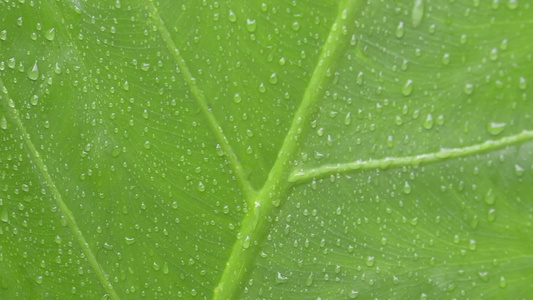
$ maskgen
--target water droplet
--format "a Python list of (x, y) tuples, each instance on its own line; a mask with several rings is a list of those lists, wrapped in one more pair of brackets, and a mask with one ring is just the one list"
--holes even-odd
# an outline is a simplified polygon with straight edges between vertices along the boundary
[(404, 185), (404, 186), (403, 190), (405, 194), (410, 194), (411, 192), (411, 187), (407, 181), (406, 181)]
[(396, 29), (396, 33), (395, 34), (397, 38), (402, 38), (404, 35), (405, 31), (404, 27), (404, 23), (403, 22), (399, 22), (399, 23)]
[(490, 205), (494, 204), (496, 196), (491, 187), (487, 192), (484, 197), (485, 202)]
[(507, 284), (505, 277), (501, 276), (499, 282), (499, 286), (502, 288), (506, 288)]
[(165, 262), (162, 269), (163, 274), (168, 274), (169, 272), (169, 267), (167, 262)]
[(131, 245), (136, 243), (136, 241), (134, 237), (125, 237), (125, 242), (127, 245)]
[(484, 271), (479, 271), (478, 274), (479, 278), (484, 282), (488, 282), (489, 278), (488, 276), (488, 272)]
[(514, 170), (515, 175), (519, 177), (521, 177), (524, 173), (525, 172), (524, 168), (517, 164), (516, 163)]
[(248, 249), (250, 247), (251, 241), (250, 237), (248, 236), (246, 236), (242, 244), (244, 249)]
[(1, 32), (0, 30), (0, 40), (1, 40), (5, 41), (7, 38), (7, 32), (6, 30), (2, 30)]
[(375, 257), (373, 256), (368, 256), (366, 259), (366, 265), (370, 267), (372, 267), (375, 263)]
[(201, 192), (205, 191), (206, 188), (205, 187), (204, 183), (201, 181), (199, 181), (197, 188), (197, 190)]
[(348, 296), (349, 296), (350, 299), (355, 299), (359, 296), (359, 292), (354, 290), (351, 290)]
[(148, 111), (146, 109), (144, 110), (142, 115), (144, 119), (148, 119), (149, 115)]
[(344, 120), (344, 124), (346, 125), (350, 125), (351, 123), (351, 116), (350, 112), (348, 112), (345, 117)]
[(272, 73), (269, 79), (269, 82), (272, 84), (276, 84), (278, 80), (276, 73)]
[(0, 128), (2, 128), (4, 130), (8, 129), (7, 128), (7, 120), (3, 115), (0, 119)]
[(314, 280), (313, 275), (313, 273), (311, 273), (311, 276), (310, 274), (308, 278), (307, 278), (305, 283), (308, 287), (312, 285)]
[(54, 69), (54, 73), (58, 75), (60, 75), (62, 73), (62, 69), (60, 67), (58, 63), (56, 63)]
[(259, 86), (259, 91), (260, 93), (264, 93), (266, 92), (266, 88), (264, 84), (265, 83), (261, 83)]
[(28, 75), (27, 73), (29, 79), (34, 81), (38, 79), (40, 74), (37, 63), (37, 61), (35, 61), (35, 63), (32, 68), (28, 71)]
[(228, 18), (230, 22), (234, 23), (234, 21), (235, 23), (237, 18), (234, 12), (230, 9), (229, 12)]
[(496, 216), (496, 211), (495, 209), (491, 209), (488, 211), (487, 218), (489, 222), (493, 222), (495, 220)]
[(517, 8), (518, 8), (518, 1), (516, 0), (509, 0), (507, 4), (508, 8), (512, 10), (513, 10)]
[(52, 41), (54, 40), (55, 36), (55, 28), (52, 28), (46, 32), (45, 33), (44, 35), (47, 40)]
[(359, 72), (356, 78), (356, 83), (361, 86), (363, 84), (363, 80), (364, 74), (363, 72)]
[(253, 19), (247, 19), (246, 28), (249, 32), (255, 32), (256, 28), (257, 28), (256, 21), (255, 19), (251, 20)]
[(298, 21), (294, 21), (296, 22), (293, 22), (292, 26), (291, 26), (294, 31), (298, 31), (300, 29), (300, 25)]
[(243, 100), (242, 99), (239, 93), (236, 93), (233, 98), (233, 100), (235, 103), (239, 103)]
[(219, 156), (223, 156), (224, 154), (224, 152), (220, 144), (217, 144), (216, 147), (216, 154)]
[(521, 90), (525, 90), (527, 87), (527, 83), (526, 78), (522, 77), (520, 77), (519, 82), (519, 87)]
[(475, 251), (477, 247), (476, 241), (475, 240), (471, 240), (470, 239), (468, 247), (470, 249), (468, 250)]
[(151, 145), (150, 146), (150, 141), (146, 140), (148, 141), (145, 141), (144, 146), (145, 149), (150, 149)]
[(128, 89), (129, 91), (129, 85), (128, 81), (125, 81), (123, 85), (123, 89), (127, 91)]
[(507, 125), (506, 123), (490, 122), (491, 123), (487, 124), (487, 128), (488, 132), (492, 135), (498, 135), (503, 132)]
[(38, 104), (38, 99), (39, 99), (38, 95), (33, 95), (30, 99), (30, 103), (35, 106), (36, 105)]
[(287, 277), (283, 275), (279, 272), (277, 272), (277, 276), (275, 281), (277, 285), (278, 284), (282, 284), (287, 282), (288, 281), (288, 277)]
[(448, 65), (450, 62), (450, 57), (449, 53), (444, 53), (444, 54), (442, 58), (442, 62), (444, 65)]
[(473, 93), (474, 87), (472, 83), (466, 83), (464, 88), (463, 90), (465, 94), (470, 95)]
[(415, 28), (419, 26), (422, 21), (424, 13), (424, 0), (415, 0), (414, 5), (412, 11), (412, 23)]
[(467, 42), (467, 36), (468, 35), (465, 34), (461, 35), (460, 40), (460, 44), (466, 44)]
[(161, 270), (160, 269), (159, 263), (158, 265), (155, 261), (153, 264), (153, 269), (157, 271)]
[(424, 128), (429, 130), (430, 129), (432, 128), (434, 124), (434, 120), (431, 114), (429, 113), (428, 113), (425, 120), (424, 119), (423, 126)]
[(490, 60), (494, 61), (495, 60), (498, 58), (498, 50), (497, 48), (493, 48), (493, 50), (492, 48), (489, 56)]
[(406, 82), (402, 88), (402, 93), (404, 96), (408, 96), (412, 93), (413, 87), (413, 81), (409, 79)]

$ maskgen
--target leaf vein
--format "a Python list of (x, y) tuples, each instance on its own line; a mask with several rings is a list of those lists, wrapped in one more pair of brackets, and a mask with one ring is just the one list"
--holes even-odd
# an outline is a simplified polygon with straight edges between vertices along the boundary
[(20, 113), (16, 108), (9, 95), (8, 90), (0, 77), (0, 101), (2, 97), (7, 103), (7, 107), (8, 114), (16, 126), (25, 144), (28, 148), (29, 152), (34, 163), (42, 176), (62, 214), (65, 218), (68, 226), (83, 252), (86, 256), (89, 263), (94, 270), (97, 277), (104, 289), (112, 299), (121, 299), (114, 289), (105, 272), (98, 262), (83, 234), (77, 224), (74, 216), (64, 201), (42, 158), (33, 143), (20, 117)]
[(533, 140), (533, 131), (529, 130), (525, 130), (520, 133), (502, 138), (497, 140), (489, 140), (481, 143), (460, 148), (442, 149), (439, 151), (411, 156), (397, 157), (387, 157), (382, 159), (368, 160), (360, 160), (344, 163), (332, 164), (328, 164), (313, 168), (296, 170), (289, 176), (289, 181), (296, 184), (299, 184), (334, 174), (346, 173), (361, 170), (384, 169), (398, 168), (405, 166), (417, 166), (423, 164), (437, 163), (443, 161), (455, 158), (466, 157), (478, 154), (497, 150), (512, 145), (528, 141)]
[(219, 124), (208, 105), (204, 94), (197, 85), (193, 76), (184, 59), (180, 54), (178, 49), (173, 40), (169, 31), (163, 21), (153, 0), (146, 0), (151, 19), (158, 31), (171, 54), (174, 61), (191, 92), (195, 100), (199, 106), (208, 124), (210, 129), (215, 136), (236, 175), (237, 180), (243, 191), (245, 198), (249, 201), (255, 196), (256, 192), (248, 180), (243, 168), (238, 158)]

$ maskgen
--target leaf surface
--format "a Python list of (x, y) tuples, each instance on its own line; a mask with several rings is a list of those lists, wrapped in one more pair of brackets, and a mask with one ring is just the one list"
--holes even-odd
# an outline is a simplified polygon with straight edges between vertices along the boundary
[(219, 299), (442, 298), (527, 298), (533, 290), (532, 231), (533, 130), (531, 94), (533, 14), (530, 1), (483, 2), (479, 1), (240, 1), (4, 1), (0, 4), (0, 298), (212, 298)]

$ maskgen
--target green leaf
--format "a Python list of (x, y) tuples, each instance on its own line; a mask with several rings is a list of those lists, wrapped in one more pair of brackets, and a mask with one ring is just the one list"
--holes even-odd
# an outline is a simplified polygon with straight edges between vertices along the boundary
[(379, 1), (375, 0), (171, 1), (60, 1), (0, 0), (0, 299), (78, 298), (147, 299), (199, 298), (232, 299), (460, 298), (525, 299), (533, 292), (533, 184), (533, 104), (531, 97), (533, 43), (533, 2), (525, 0), (487, 1)]

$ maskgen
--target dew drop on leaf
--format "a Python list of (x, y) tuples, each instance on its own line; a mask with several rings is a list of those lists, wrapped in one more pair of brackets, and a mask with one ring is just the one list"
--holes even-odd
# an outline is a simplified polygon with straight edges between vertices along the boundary
[(53, 41), (55, 37), (55, 28), (52, 28), (47, 31), (46, 31), (44, 35), (47, 40), (49, 41)]
[(403, 22), (399, 22), (399, 24), (397, 26), (395, 34), (397, 38), (402, 38), (404, 35), (405, 31), (404, 27), (404, 23)]
[(491, 122), (487, 124), (487, 130), (490, 134), (495, 136), (498, 135), (504, 131), (507, 125), (506, 123), (492, 122)]
[(411, 15), (412, 17), (412, 23), (414, 28), (418, 27), (421, 23), (423, 18), (424, 12), (424, 0), (415, 0)]
[(28, 72), (28, 77), (29, 79), (34, 81), (38, 79), (40, 74), (37, 62), (36, 60), (34, 64), (32, 67)]

